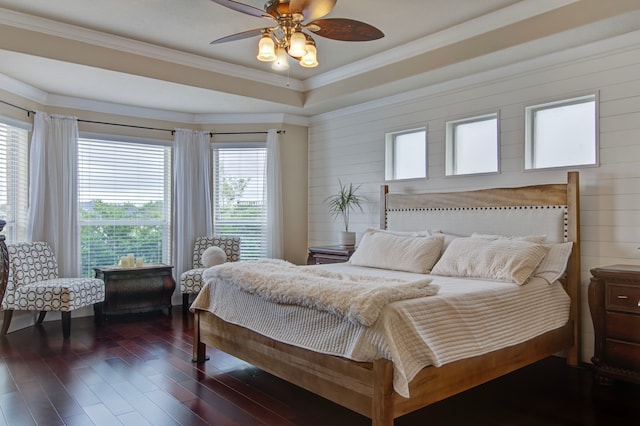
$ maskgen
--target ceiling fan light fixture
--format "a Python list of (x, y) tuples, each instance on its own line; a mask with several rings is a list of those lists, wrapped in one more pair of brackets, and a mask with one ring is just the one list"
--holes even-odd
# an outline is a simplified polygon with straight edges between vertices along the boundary
[(317, 50), (314, 44), (309, 41), (306, 45), (306, 54), (301, 57), (299, 63), (302, 67), (309, 68), (317, 67), (319, 64), (317, 60)]
[(292, 56), (298, 58), (303, 56), (307, 53), (306, 44), (306, 38), (304, 34), (300, 31), (296, 31), (292, 33), (289, 42), (289, 46), (288, 53)]
[(277, 58), (275, 50), (275, 45), (272, 39), (268, 33), (264, 33), (262, 37), (259, 42), (257, 60), (265, 62), (271, 62), (276, 60)]
[(277, 70), (285, 70), (289, 69), (289, 65), (287, 57), (287, 53), (283, 47), (279, 46), (275, 50), (276, 55), (276, 59), (272, 65), (272, 69)]

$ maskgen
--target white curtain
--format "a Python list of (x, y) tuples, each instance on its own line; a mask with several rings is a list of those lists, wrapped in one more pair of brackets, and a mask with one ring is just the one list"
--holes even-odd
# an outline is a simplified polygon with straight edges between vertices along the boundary
[(193, 248), (196, 237), (212, 235), (211, 168), (211, 155), (210, 133), (205, 131), (197, 131), (181, 129), (176, 129), (174, 135), (174, 156), (173, 201), (173, 264), (175, 268), (176, 278), (179, 279), (181, 273), (192, 268), (192, 256)]
[(269, 129), (266, 142), (267, 150), (266, 183), (267, 187), (267, 257), (279, 259), (283, 258), (283, 212), (282, 199), (281, 178), (280, 139), (278, 131), (274, 129)]
[(35, 116), (31, 143), (30, 162), (29, 206), (27, 222), (27, 239), (31, 241), (47, 241), (52, 248), (57, 259), (60, 277), (75, 277), (80, 273), (79, 250), (77, 171), (78, 143), (78, 133), (77, 118), (51, 115), (38, 111)]

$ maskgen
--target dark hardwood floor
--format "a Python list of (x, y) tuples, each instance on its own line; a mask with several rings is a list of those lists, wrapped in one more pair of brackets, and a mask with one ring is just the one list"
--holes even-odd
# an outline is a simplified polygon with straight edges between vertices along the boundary
[[(11, 333), (0, 340), (0, 424), (13, 425), (194, 425), (369, 425), (368, 419), (276, 378), (232, 357), (209, 348), (210, 360), (201, 366), (191, 363), (192, 317), (183, 318), (179, 307), (175, 307), (173, 317), (158, 313), (113, 317), (96, 330), (92, 318), (73, 318), (70, 339), (63, 342), (60, 321), (53, 321)], [(609, 387), (594, 386), (589, 368), (567, 368), (561, 358), (549, 358), (519, 371), (396, 420), (398, 426), (421, 425), (630, 425), (639, 424), (640, 386), (621, 382)]]

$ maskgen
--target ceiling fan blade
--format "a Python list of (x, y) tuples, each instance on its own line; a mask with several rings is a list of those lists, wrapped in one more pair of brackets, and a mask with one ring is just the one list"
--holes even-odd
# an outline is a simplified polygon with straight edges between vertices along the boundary
[(305, 20), (317, 19), (328, 14), (334, 7), (337, 1), (338, 0), (289, 0), (289, 9), (291, 13), (300, 13), (304, 15)]
[(241, 3), (231, 0), (210, 0), (214, 2), (221, 5), (236, 11), (247, 14), (252, 16), (268, 18), (273, 19), (274, 18), (263, 10)]
[(354, 20), (341, 18), (331, 18), (312, 21), (304, 27), (320, 36), (334, 40), (349, 41), (369, 41), (379, 39), (384, 37), (384, 33), (375, 27), (366, 23)]
[(259, 35), (263, 32), (264, 28), (259, 28), (250, 30), (234, 34), (214, 40), (209, 44), (218, 44), (227, 42), (240, 40), (248, 38)]

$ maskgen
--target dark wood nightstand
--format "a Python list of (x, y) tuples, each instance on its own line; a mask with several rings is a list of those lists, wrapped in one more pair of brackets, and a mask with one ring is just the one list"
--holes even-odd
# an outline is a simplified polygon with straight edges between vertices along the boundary
[(103, 308), (104, 315), (119, 314), (160, 310), (167, 308), (171, 315), (171, 298), (176, 285), (172, 275), (173, 266), (160, 264), (147, 264), (139, 267), (126, 267), (112, 266), (95, 268), (96, 278), (104, 279), (105, 287), (105, 298)]
[(316, 264), (339, 263), (347, 262), (355, 251), (355, 247), (351, 246), (351, 247), (335, 245), (337, 246), (308, 247), (308, 255), (307, 264), (311, 265)]
[(596, 382), (603, 384), (609, 384), (614, 379), (630, 381), (636, 383), (640, 383), (640, 265), (613, 265), (590, 270), (593, 276), (590, 282), (588, 295), (589, 303), (595, 334), (595, 349), (592, 361), (596, 369)]

